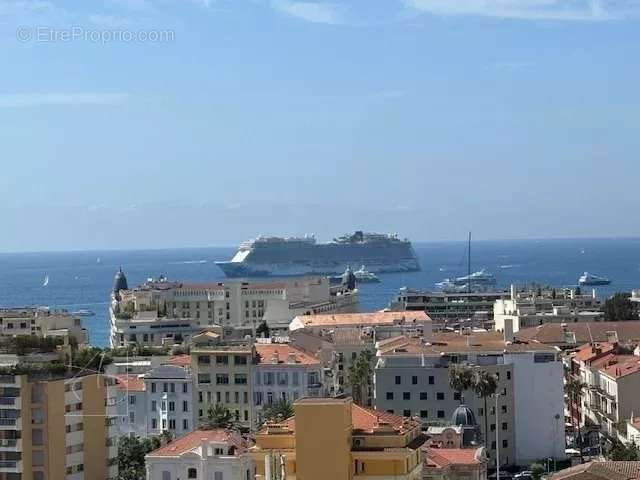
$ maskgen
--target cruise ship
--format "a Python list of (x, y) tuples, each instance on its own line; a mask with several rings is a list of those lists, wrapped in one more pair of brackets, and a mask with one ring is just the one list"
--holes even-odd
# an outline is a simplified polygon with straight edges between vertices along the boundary
[(259, 237), (241, 244), (238, 251), (230, 261), (215, 262), (227, 277), (254, 277), (316, 275), (332, 275), (343, 272), (351, 265), (365, 264), (370, 272), (379, 273), (420, 271), (420, 264), (409, 239), (401, 239), (395, 234), (366, 233), (357, 230), (354, 234), (341, 236), (328, 243), (317, 243), (315, 236), (295, 237)]

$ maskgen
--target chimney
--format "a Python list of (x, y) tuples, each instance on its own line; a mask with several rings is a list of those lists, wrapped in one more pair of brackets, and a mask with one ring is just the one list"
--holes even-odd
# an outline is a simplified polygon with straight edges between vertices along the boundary
[(274, 364), (278, 364), (279, 362), (279, 355), (277, 351), (275, 352), (274, 352), (271, 358), (271, 362)]
[(514, 339), (513, 318), (505, 318), (504, 321), (504, 331), (503, 329), (504, 337), (504, 343), (509, 342), (513, 343)]
[(287, 363), (290, 364), (295, 364), (296, 362), (296, 358), (295, 353), (291, 352), (289, 352), (287, 358)]
[(206, 438), (202, 438), (204, 439), (201, 439), (201, 454), (204, 459), (209, 458), (207, 457), (211, 456), (211, 451), (210, 447), (209, 442)]

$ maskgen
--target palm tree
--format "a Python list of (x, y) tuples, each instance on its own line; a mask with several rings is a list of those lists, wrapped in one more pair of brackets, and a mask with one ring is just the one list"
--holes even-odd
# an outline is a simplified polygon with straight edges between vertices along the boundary
[(463, 402), (462, 397), (462, 393), (472, 387), (474, 378), (472, 369), (465, 365), (453, 364), (449, 366), (449, 383), (451, 388), (459, 394), (461, 404)]
[(349, 368), (347, 381), (351, 387), (353, 400), (357, 404), (362, 406), (367, 396), (366, 392), (373, 369), (372, 367), (373, 353), (369, 350), (363, 350)]
[(484, 432), (485, 440), (485, 444), (487, 443), (488, 431), (487, 398), (494, 394), (496, 392), (498, 385), (496, 376), (483, 370), (476, 370), (472, 388), (477, 396), (483, 399), (484, 403), (484, 419), (485, 427)]
[(288, 401), (283, 399), (265, 408), (264, 415), (267, 420), (286, 419), (292, 417), (294, 414), (294, 410), (293, 405)]
[(214, 429), (218, 428), (231, 429), (235, 428), (236, 422), (234, 415), (229, 409), (220, 403), (214, 404), (216, 405), (210, 404), (207, 410), (206, 418), (202, 419), (202, 428), (207, 429)]
[[(567, 381), (565, 386), (565, 390), (568, 396), (571, 422), (576, 433), (576, 426), (574, 418), (574, 402), (579, 410), (581, 396), (583, 391), (587, 385), (583, 382), (581, 380), (570, 377)], [(577, 445), (577, 439), (581, 438), (580, 421), (578, 418), (577, 427), (577, 437), (574, 436)], [(579, 451), (582, 451), (581, 447)]]

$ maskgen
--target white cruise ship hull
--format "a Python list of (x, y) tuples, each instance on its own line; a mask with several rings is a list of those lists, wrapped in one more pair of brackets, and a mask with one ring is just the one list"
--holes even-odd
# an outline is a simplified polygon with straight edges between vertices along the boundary
[[(223, 261), (215, 263), (225, 274), (228, 278), (249, 277), (274, 277), (293, 276), (316, 275), (331, 275), (342, 274), (348, 267), (352, 267), (358, 262), (324, 263), (272, 263), (256, 264), (244, 262)], [(377, 273), (388, 273), (420, 271), (420, 266), (416, 258), (396, 261), (390, 263), (380, 262), (376, 264), (370, 262), (366, 263), (368, 272)]]

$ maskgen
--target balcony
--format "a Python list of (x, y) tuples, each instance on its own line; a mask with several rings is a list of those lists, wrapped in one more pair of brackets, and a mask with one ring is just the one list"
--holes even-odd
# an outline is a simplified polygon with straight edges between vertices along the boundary
[(0, 460), (0, 472), (20, 472), (22, 469), (21, 461), (17, 460)]
[(0, 439), (0, 451), (17, 451), (21, 450), (21, 440), (19, 439)]

